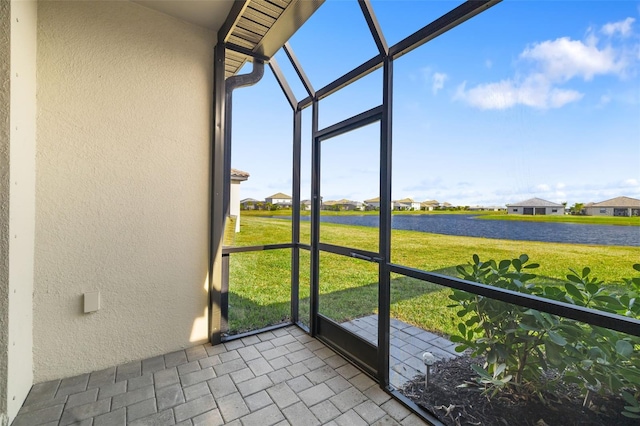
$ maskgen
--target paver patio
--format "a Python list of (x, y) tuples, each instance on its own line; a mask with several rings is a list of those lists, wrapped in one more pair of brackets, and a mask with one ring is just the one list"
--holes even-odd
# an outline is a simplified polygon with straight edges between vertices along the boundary
[[(461, 355), (454, 350), (456, 344), (447, 339), (393, 318), (390, 321), (390, 372), (389, 381), (394, 388), (399, 389), (405, 384), (416, 376), (425, 374), (425, 367), (422, 360), (422, 354), (429, 351), (439, 360), (447, 360)], [(378, 315), (371, 315), (340, 324), (346, 329), (375, 344), (377, 340), (378, 320)]]
[(422, 420), (379, 388), (373, 380), (322, 343), (295, 326), (284, 328), (214, 346), (207, 344), (74, 377), (34, 385), (12, 426), (65, 425), (99, 426), (104, 425), (258, 425), (425, 425)]

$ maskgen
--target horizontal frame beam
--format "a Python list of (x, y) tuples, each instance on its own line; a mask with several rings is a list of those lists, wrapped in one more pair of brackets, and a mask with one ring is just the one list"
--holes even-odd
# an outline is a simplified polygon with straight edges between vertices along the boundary
[(583, 307), (508, 290), (488, 285), (466, 281), (461, 279), (440, 274), (427, 272), (420, 270), (389, 263), (389, 268), (391, 272), (397, 273), (424, 281), (494, 299), (507, 303), (513, 304), (586, 323), (592, 325), (617, 331), (640, 337), (640, 320)]
[(299, 108), (302, 109), (311, 105), (314, 99), (316, 100), (320, 100), (334, 93), (340, 89), (378, 69), (383, 66), (384, 56), (379, 54), (337, 79), (317, 91), (315, 98), (307, 97), (299, 102)]
[(245, 55), (251, 58), (257, 59), (267, 63), (272, 59), (262, 54), (254, 52), (247, 48), (231, 43), (226, 43), (225, 47), (229, 50), (233, 51), (237, 53)]
[(469, 19), (496, 4), (502, 0), (469, 0), (438, 18), (419, 30), (389, 48), (389, 56), (395, 59), (409, 52)]
[(259, 329), (253, 330), (246, 332), (233, 335), (225, 336), (222, 338), (222, 342), (229, 342), (254, 335), (260, 334), (266, 332), (288, 327), (296, 323), (291, 322), (284, 322), (280, 324), (276, 324)]
[(367, 261), (373, 261), (378, 262), (381, 260), (378, 253), (359, 249), (346, 247), (323, 243), (319, 243), (318, 247), (320, 251), (326, 252)]
[(229, 254), (245, 252), (273, 250), (293, 248), (296, 245), (292, 243), (281, 243), (279, 244), (271, 244), (250, 246), (236, 247), (223, 247), (222, 254), (226, 255)]
[(326, 140), (365, 126), (381, 120), (383, 112), (383, 106), (378, 106), (369, 110), (349, 118), (333, 125), (317, 131), (313, 136), (320, 141)]

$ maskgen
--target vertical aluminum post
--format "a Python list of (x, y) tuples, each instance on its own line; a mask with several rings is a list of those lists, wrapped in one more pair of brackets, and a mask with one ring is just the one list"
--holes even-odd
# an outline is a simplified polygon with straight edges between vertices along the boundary
[(320, 142), (316, 135), (318, 131), (318, 111), (319, 105), (317, 100), (314, 100), (312, 106), (312, 205), (311, 228), (311, 272), (310, 276), (311, 280), (310, 303), (310, 328), (311, 334), (314, 338), (318, 332), (317, 327), (318, 321), (317, 317), (319, 309), (319, 247), (320, 213), (321, 202), (320, 189)]
[(378, 358), (378, 378), (382, 387), (387, 387), (389, 383), (390, 323), (390, 274), (389, 267), (391, 251), (391, 210), (392, 188), (391, 184), (392, 158), (392, 112), (393, 72), (393, 59), (387, 55), (384, 62), (383, 71), (383, 109), (380, 132), (380, 171), (381, 175), (380, 186), (380, 255), (381, 259), (379, 271), (379, 279)]
[(224, 43), (218, 43), (214, 50), (214, 91), (213, 120), (213, 138), (211, 152), (210, 230), (209, 289), (209, 334), (211, 338), (211, 343), (215, 345), (221, 343), (221, 300), (223, 275), (222, 254), (222, 247), (225, 223), (224, 207), (223, 203), (224, 191), (225, 133), (224, 129), (225, 115), (225, 50)]

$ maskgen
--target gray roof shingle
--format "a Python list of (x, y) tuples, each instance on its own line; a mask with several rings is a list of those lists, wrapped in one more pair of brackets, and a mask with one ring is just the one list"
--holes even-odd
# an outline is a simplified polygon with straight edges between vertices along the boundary
[(506, 206), (513, 207), (564, 207), (563, 205), (538, 198), (534, 197), (535, 198), (528, 199), (518, 203), (509, 204)]
[(640, 199), (633, 198), (624, 196), (620, 196), (615, 198), (595, 203), (587, 206), (590, 207), (604, 207), (627, 208), (640, 208)]

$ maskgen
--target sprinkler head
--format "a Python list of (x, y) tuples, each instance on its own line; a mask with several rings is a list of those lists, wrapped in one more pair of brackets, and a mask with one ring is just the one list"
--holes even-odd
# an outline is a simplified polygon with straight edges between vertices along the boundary
[(422, 355), (423, 363), (428, 366), (430, 366), (434, 364), (436, 360), (436, 357), (430, 352), (424, 352)]

